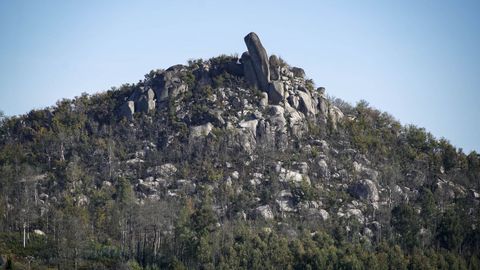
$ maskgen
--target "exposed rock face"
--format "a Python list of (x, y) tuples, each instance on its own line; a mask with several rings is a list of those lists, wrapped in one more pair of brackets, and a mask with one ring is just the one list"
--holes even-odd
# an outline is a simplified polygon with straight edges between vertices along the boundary
[(285, 106), (290, 130), (293, 136), (297, 137), (301, 137), (304, 132), (306, 131), (305, 122), (305, 118), (303, 114), (295, 109), (286, 104)]
[(291, 107), (295, 108), (299, 108), (300, 103), (299, 98), (298, 96), (294, 95), (290, 95), (288, 98), (288, 102)]
[(331, 105), (329, 108), (329, 115), (332, 122), (332, 125), (335, 130), (337, 128), (337, 124), (343, 119), (344, 115), (342, 111), (338, 108), (335, 106)]
[(233, 130), (233, 138), (232, 138), (235, 143), (233, 143), (236, 147), (242, 149), (248, 153), (252, 154), (254, 150), (257, 143), (257, 134), (255, 126), (257, 119), (252, 121), (247, 121), (239, 123), (239, 126)]
[(319, 99), (318, 97), (318, 110), (322, 116), (327, 117), (327, 116), (329, 112), (329, 105), (327, 100), (323, 95), (320, 95)]
[(263, 108), (266, 108), (268, 105), (268, 94), (266, 92), (262, 92), (262, 97), (261, 97), (259, 105)]
[[(174, 104), (184, 99), (183, 93), (189, 91), (193, 93), (199, 89), (211, 89), (206, 99), (209, 105), (193, 116), (191, 110), (186, 110), (178, 106), (169, 108), (170, 112), (175, 111), (176, 117), (190, 128), (190, 139), (209, 135), (213, 127), (230, 130), (228, 140), (232, 147), (242, 149), (251, 154), (259, 144), (284, 150), (290, 144), (288, 136), (301, 137), (309, 131), (309, 123), (324, 124), (330, 119), (334, 128), (343, 117), (341, 110), (331, 105), (325, 97), (323, 91), (313, 91), (308, 87), (303, 69), (290, 66), (274, 55), (269, 58), (256, 33), (249, 33), (244, 39), (248, 49), (241, 57), (222, 58), (219, 60), (194, 62), (188, 66), (176, 65), (164, 70), (152, 70), (130, 95), (127, 102), (119, 108), (120, 116), (133, 120), (134, 113), (147, 113), (154, 110), (163, 110), (169, 104)], [(250, 87), (243, 89), (239, 87), (216, 89), (214, 80), (225, 73), (242, 77)], [(329, 178), (328, 169), (322, 169), (322, 177)], [(255, 92), (252, 88), (263, 90), (261, 93)], [(364, 178), (375, 179), (366, 174)], [(208, 123), (199, 126), (198, 123)], [(192, 85), (194, 89), (187, 89)], [(235, 110), (235, 114), (228, 113)], [(168, 137), (164, 142), (168, 144)]]
[(156, 98), (155, 100), (156, 95), (154, 89), (150, 88), (145, 92), (143, 86), (133, 92), (128, 99), (119, 109), (119, 114), (120, 118), (125, 117), (130, 120), (133, 120), (133, 116), (135, 112), (146, 113), (155, 110), (156, 106)]
[(271, 55), (269, 59), (270, 69), (270, 76), (271, 80), (279, 80), (281, 75), (281, 64), (279, 58), (275, 55)]
[(128, 120), (132, 120), (133, 119), (133, 115), (135, 111), (135, 103), (132, 101), (127, 101), (127, 102), (123, 104), (120, 108), (119, 112), (119, 116), (122, 118), (124, 117), (128, 119)]
[(150, 89), (143, 95), (142, 95), (136, 103), (136, 107), (135, 105), (137, 111), (140, 112), (146, 113), (150, 111), (155, 110), (156, 100), (154, 99), (155, 95), (154, 91), (151, 89)]
[(255, 120), (243, 121), (239, 123), (239, 127), (240, 127), (249, 131), (252, 135), (256, 136), (257, 130), (258, 120), (254, 119)]
[(149, 88), (146, 93), (147, 100), (154, 100), (155, 98), (155, 94), (153, 89)]
[[(254, 33), (249, 33), (244, 39), (248, 49), (239, 60), (236, 56), (219, 60), (194, 62), (188, 66), (176, 65), (164, 70), (155, 70), (150, 72), (119, 109), (119, 116), (133, 120), (134, 112), (146, 113), (156, 110), (162, 110), (169, 104), (168, 100), (175, 102), (182, 99), (179, 95), (188, 91), (192, 93), (198, 89), (215, 87), (214, 79), (225, 73), (241, 77), (248, 83), (250, 89), (226, 88), (219, 92), (208, 96), (208, 103), (217, 103), (214, 107), (195, 115), (193, 120), (188, 110), (176, 116), (190, 127), (190, 138), (208, 135), (214, 126), (221, 128), (232, 129), (230, 141), (250, 153), (259, 143), (271, 145), (279, 149), (286, 147), (289, 143), (288, 136), (302, 137), (308, 130), (307, 121), (315, 121), (319, 124), (327, 124), (327, 119), (331, 119), (334, 129), (343, 116), (342, 111), (331, 105), (325, 97), (323, 91), (312, 91), (307, 86), (303, 69), (290, 66), (274, 54), (269, 58), (258, 36)], [(233, 118), (225, 117), (231, 109), (241, 111)], [(250, 88), (256, 88), (264, 91), (253, 96)], [(192, 127), (190, 123), (207, 123), (211, 123)], [(178, 111), (180, 107), (169, 108)], [(193, 85), (195, 89), (187, 89)]]
[(261, 43), (259, 37), (255, 33), (251, 32), (244, 38), (255, 72), (258, 82), (258, 86), (263, 90), (268, 90), (268, 85), (270, 81), (270, 75), (269, 60), (265, 49)]
[(85, 206), (89, 204), (90, 200), (86, 195), (82, 194), (78, 196), (75, 199), (77, 205), (80, 206)]
[(364, 223), (365, 219), (365, 218), (362, 211), (359, 209), (353, 208), (351, 208), (347, 210), (346, 215), (347, 218), (353, 217), (354, 218), (360, 223)]
[(348, 192), (354, 197), (358, 199), (365, 200), (369, 200), (373, 202), (378, 202), (379, 198), (378, 190), (376, 185), (373, 181), (368, 179), (364, 179), (357, 182), (352, 185), (348, 188)]
[(257, 77), (253, 62), (249, 53), (250, 52), (244, 52), (241, 57), (241, 60), (243, 67), (245, 78), (249, 85), (254, 88), (259, 88), (258, 80)]
[(279, 181), (282, 182), (287, 182), (300, 183), (304, 181), (308, 184), (311, 184), (310, 179), (308, 176), (301, 173), (297, 171), (289, 170), (286, 169), (278, 166), (277, 170), (279, 173)]
[(155, 167), (155, 172), (160, 176), (166, 178), (170, 178), (177, 172), (177, 168), (172, 164), (171, 163), (168, 163)]
[(190, 130), (190, 137), (193, 138), (205, 136), (209, 135), (212, 129), (213, 129), (213, 125), (210, 123), (208, 123), (203, 125), (191, 127)]
[(185, 68), (183, 65), (178, 65), (171, 67), (165, 72), (164, 77), (164, 85), (163, 89), (158, 89), (161, 91), (159, 100), (164, 101), (168, 98), (174, 98), (179, 94), (183, 92), (187, 91), (187, 86), (181, 79), (181, 75)]
[(439, 197), (450, 198), (448, 199), (460, 198), (465, 197), (466, 193), (465, 189), (459, 185), (457, 185), (450, 181), (448, 181), (438, 178), (435, 183), (434, 186), (434, 194)]
[(283, 198), (281, 199), (277, 199), (276, 202), (280, 211), (283, 212), (294, 212), (295, 210), (293, 205), (293, 201), (291, 199), (287, 199)]
[(309, 167), (307, 162), (297, 162), (293, 163), (293, 168), (303, 174), (308, 174), (309, 170)]
[(274, 81), (270, 84), (269, 85), (267, 91), (269, 99), (269, 102), (274, 105), (278, 105), (284, 98), (284, 90), (283, 83), (279, 81)]
[(325, 221), (329, 218), (329, 214), (326, 210), (322, 209), (321, 210), (320, 208), (319, 213), (323, 221)]
[(476, 192), (474, 189), (471, 189), (467, 192), (469, 192), (468, 194), (471, 199), (480, 199), (480, 193)]
[(302, 112), (307, 116), (315, 116), (316, 112), (316, 105), (313, 100), (309, 93), (304, 92), (300, 91), (297, 91), (297, 93), (300, 98), (299, 108), (301, 112)]
[(356, 173), (361, 177), (363, 177), (371, 179), (375, 181), (376, 179), (377, 181), (378, 173), (378, 172), (363, 165), (362, 164), (357, 162), (358, 161), (354, 161), (353, 164), (353, 168)]
[(304, 78), (305, 76), (305, 72), (302, 68), (294, 67), (292, 69), (293, 74), (295, 77), (299, 77)]
[(318, 161), (319, 170), (320, 172), (320, 176), (324, 179), (328, 179), (330, 176), (330, 172), (326, 161), (324, 160), (326, 159), (322, 159)]
[(36, 235), (41, 236), (46, 236), (46, 234), (42, 231), (38, 229), (36, 229), (32, 232)]
[(264, 205), (260, 206), (255, 209), (255, 213), (257, 217), (260, 217), (266, 220), (273, 220), (274, 218), (274, 216), (270, 206), (268, 205)]

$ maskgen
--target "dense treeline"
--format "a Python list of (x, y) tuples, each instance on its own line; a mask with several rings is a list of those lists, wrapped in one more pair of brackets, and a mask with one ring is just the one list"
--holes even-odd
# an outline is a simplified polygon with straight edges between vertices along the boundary
[[(245, 212), (257, 198), (266, 204), (274, 200), (273, 194), (281, 189), (281, 183), (272, 178), (266, 186), (255, 189), (246, 187), (240, 193), (224, 182), (226, 170), (217, 164), (232, 163), (245, 175), (257, 164), (246, 164), (247, 154), (226, 148), (222, 129), (214, 129), (215, 136), (195, 149), (184, 142), (188, 140), (186, 124), (179, 121), (172, 108), (177, 105), (172, 102), (162, 110), (138, 116), (133, 124), (117, 118), (115, 112), (127, 95), (139, 85), (125, 85), (120, 88), (92, 96), (83, 95), (72, 100), (62, 100), (53, 108), (32, 111), (22, 116), (0, 118), (0, 263), (20, 270), (32, 266), (38, 269), (188, 269), (468, 269), (480, 269), (480, 208), (473, 192), (480, 188), (480, 157), (475, 151), (467, 155), (444, 139), (438, 140), (423, 129), (412, 126), (403, 127), (389, 115), (378, 111), (361, 102), (354, 107), (338, 100), (333, 101), (350, 119), (334, 129), (312, 125), (310, 137), (323, 138), (335, 147), (351, 147), (368, 157), (380, 172), (382, 184), (392, 190), (398, 184), (417, 189), (420, 194), (412, 200), (390, 196), (387, 206), (366, 214), (378, 223), (362, 224), (354, 219), (330, 219), (324, 222), (297, 215), (286, 215), (271, 221), (262, 221), (252, 218)], [(196, 190), (186, 187), (178, 194), (139, 202), (133, 187), (149, 167), (167, 162), (180, 164), (177, 176), (186, 179), (196, 179)], [(273, 172), (270, 160), (281, 160), (286, 163), (313, 158), (318, 154), (315, 149), (306, 154), (297, 150), (308, 138), (301, 138), (283, 153), (259, 148), (255, 154), (261, 157), (263, 174), (267, 176)], [(333, 212), (341, 207), (335, 199), (348, 197), (344, 191), (333, 194), (304, 185), (290, 187), (298, 202), (325, 196), (327, 206)], [(185, 98), (198, 99), (223, 85), (238, 83), (230, 74), (218, 74), (214, 81), (215, 89), (205, 88), (185, 94)], [(447, 179), (454, 184), (462, 186), (466, 195), (460, 198), (440, 191), (438, 179)], [(193, 107), (195, 117), (202, 117), (208, 104), (199, 102)], [(124, 160), (133, 160), (140, 155), (144, 158), (142, 163), (126, 164)], [(346, 160), (337, 166), (349, 167), (352, 161)], [(147, 148), (156, 150), (143, 154), (137, 150)], [(187, 76), (194, 87), (193, 76)], [(37, 228), (46, 234), (34, 233)]]
[[(395, 231), (405, 236), (406, 240), (381, 240), (373, 245), (360, 239), (348, 239), (344, 233), (321, 230), (313, 231), (299, 228), (299, 234), (292, 234), (282, 231), (281, 225), (225, 222), (221, 227), (216, 223), (215, 216), (208, 204), (195, 206), (187, 202), (180, 212), (175, 222), (173, 232), (165, 234), (165, 225), (159, 220), (143, 220), (144, 216), (153, 215), (162, 216), (163, 207), (154, 205), (141, 209), (131, 209), (122, 214), (130, 217), (125, 220), (134, 227), (134, 234), (123, 238), (123, 232), (117, 232), (117, 240), (113, 242), (115, 236), (105, 236), (98, 240), (88, 226), (72, 216), (64, 216), (60, 226), (66, 226), (67, 232), (62, 232), (64, 239), (57, 240), (35, 236), (30, 239), (26, 249), (21, 247), (21, 235), (17, 233), (2, 234), (2, 250), (13, 252), (20, 263), (31, 258), (34, 265), (56, 265), (60, 268), (95, 269), (113, 268), (118, 269), (156, 269), (170, 268), (175, 269), (199, 268), (204, 269), (374, 269), (478, 269), (479, 265), (478, 250), (468, 256), (460, 255), (459, 239), (447, 239), (443, 237), (455, 237), (455, 233), (443, 232), (438, 234), (437, 244), (441, 247), (425, 247), (411, 236), (415, 220), (402, 221), (393, 219)], [(453, 213), (449, 213), (439, 226), (439, 230), (451, 230), (450, 218)], [(397, 209), (404, 214), (407, 209)], [(406, 214), (407, 218), (414, 218), (410, 214)]]

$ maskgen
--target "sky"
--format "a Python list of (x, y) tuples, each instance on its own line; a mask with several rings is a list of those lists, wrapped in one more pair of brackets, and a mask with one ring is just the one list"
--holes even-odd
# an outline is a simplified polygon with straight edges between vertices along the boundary
[(212, 0), (182, 1), (84, 1), (62, 0), (26, 1), (0, 0), (0, 110), (9, 116), (27, 113), (31, 110), (53, 105), (62, 98), (72, 98), (84, 92), (93, 93), (101, 92), (122, 84), (139, 82), (151, 69), (164, 68), (193, 59), (208, 58), (222, 54), (241, 54), (246, 48), (242, 38), (252, 30), (259, 35), (268, 53), (279, 55), (290, 64), (304, 68), (308, 77), (313, 79), (317, 86), (324, 86), (328, 95), (337, 97), (354, 104), (363, 99), (379, 110), (388, 112), (403, 124), (413, 124), (424, 128), (438, 138), (443, 137), (465, 152), (473, 150), (480, 152), (480, 18), (480, 1), (369, 1), (268, 1), (216, 1)]

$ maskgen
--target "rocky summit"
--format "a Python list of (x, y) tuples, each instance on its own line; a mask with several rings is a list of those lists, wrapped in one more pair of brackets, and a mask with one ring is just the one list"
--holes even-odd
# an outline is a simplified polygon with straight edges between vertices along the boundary
[(475, 152), (467, 154), (444, 139), (437, 139), (422, 128), (402, 125), (390, 115), (370, 107), (365, 100), (353, 105), (327, 95), (325, 88), (316, 86), (302, 68), (290, 66), (280, 56), (268, 55), (257, 34), (251, 32), (243, 38), (247, 49), (240, 57), (224, 55), (206, 60), (190, 60), (188, 64), (150, 71), (143, 80), (93, 95), (83, 94), (71, 100), (60, 100), (55, 106), (0, 120), (0, 267), (8, 261), (24, 267), (33, 264), (41, 269), (187, 269), (413, 269), (420, 264), (426, 269), (478, 269), (480, 265), (480, 156)]
[[(253, 32), (244, 37), (248, 51), (243, 53), (241, 58), (233, 57), (196, 62), (188, 67), (179, 65), (163, 70), (153, 71), (141, 82), (118, 110), (118, 117), (133, 120), (136, 113), (146, 113), (160, 111), (176, 102), (175, 114), (182, 117), (179, 121), (188, 126), (192, 138), (208, 136), (213, 128), (228, 131), (227, 136), (231, 146), (253, 155), (258, 143), (264, 146), (274, 146), (274, 149), (286, 149), (291, 142), (293, 137), (300, 138), (308, 131), (308, 124), (321, 124), (325, 127), (329, 118), (333, 129), (343, 118), (343, 113), (334, 105), (328, 102), (324, 92), (319, 89), (315, 90), (312, 81), (305, 78), (305, 73), (301, 68), (291, 67), (274, 55), (269, 58), (258, 36)], [(205, 115), (191, 109), (192, 107), (202, 102), (197, 98), (193, 100), (177, 96), (201, 91), (208, 91), (199, 98), (205, 99)], [(233, 76), (241, 81), (227, 88), (217, 84), (218, 76), (224, 74), (227, 78)], [(271, 80), (270, 71), (275, 74)]]

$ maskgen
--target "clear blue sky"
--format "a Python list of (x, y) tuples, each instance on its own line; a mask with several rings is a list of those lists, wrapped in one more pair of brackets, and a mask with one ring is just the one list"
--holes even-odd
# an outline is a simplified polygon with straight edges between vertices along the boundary
[(22, 114), (32, 109), (52, 105), (62, 97), (71, 98), (84, 92), (93, 93), (140, 80), (150, 69), (163, 68), (195, 58), (207, 58), (221, 54), (242, 53), (245, 49), (242, 37), (250, 31), (258, 32), (268, 52), (280, 55), (291, 64), (302, 67), (318, 86), (326, 86), (327, 93), (353, 103), (365, 98), (374, 107), (390, 113), (404, 124), (412, 123), (425, 128), (437, 137), (445, 137), (455, 145), (467, 151), (480, 149), (480, 1), (225, 1), (26, 1), (0, 0), (0, 109), (8, 115)]

